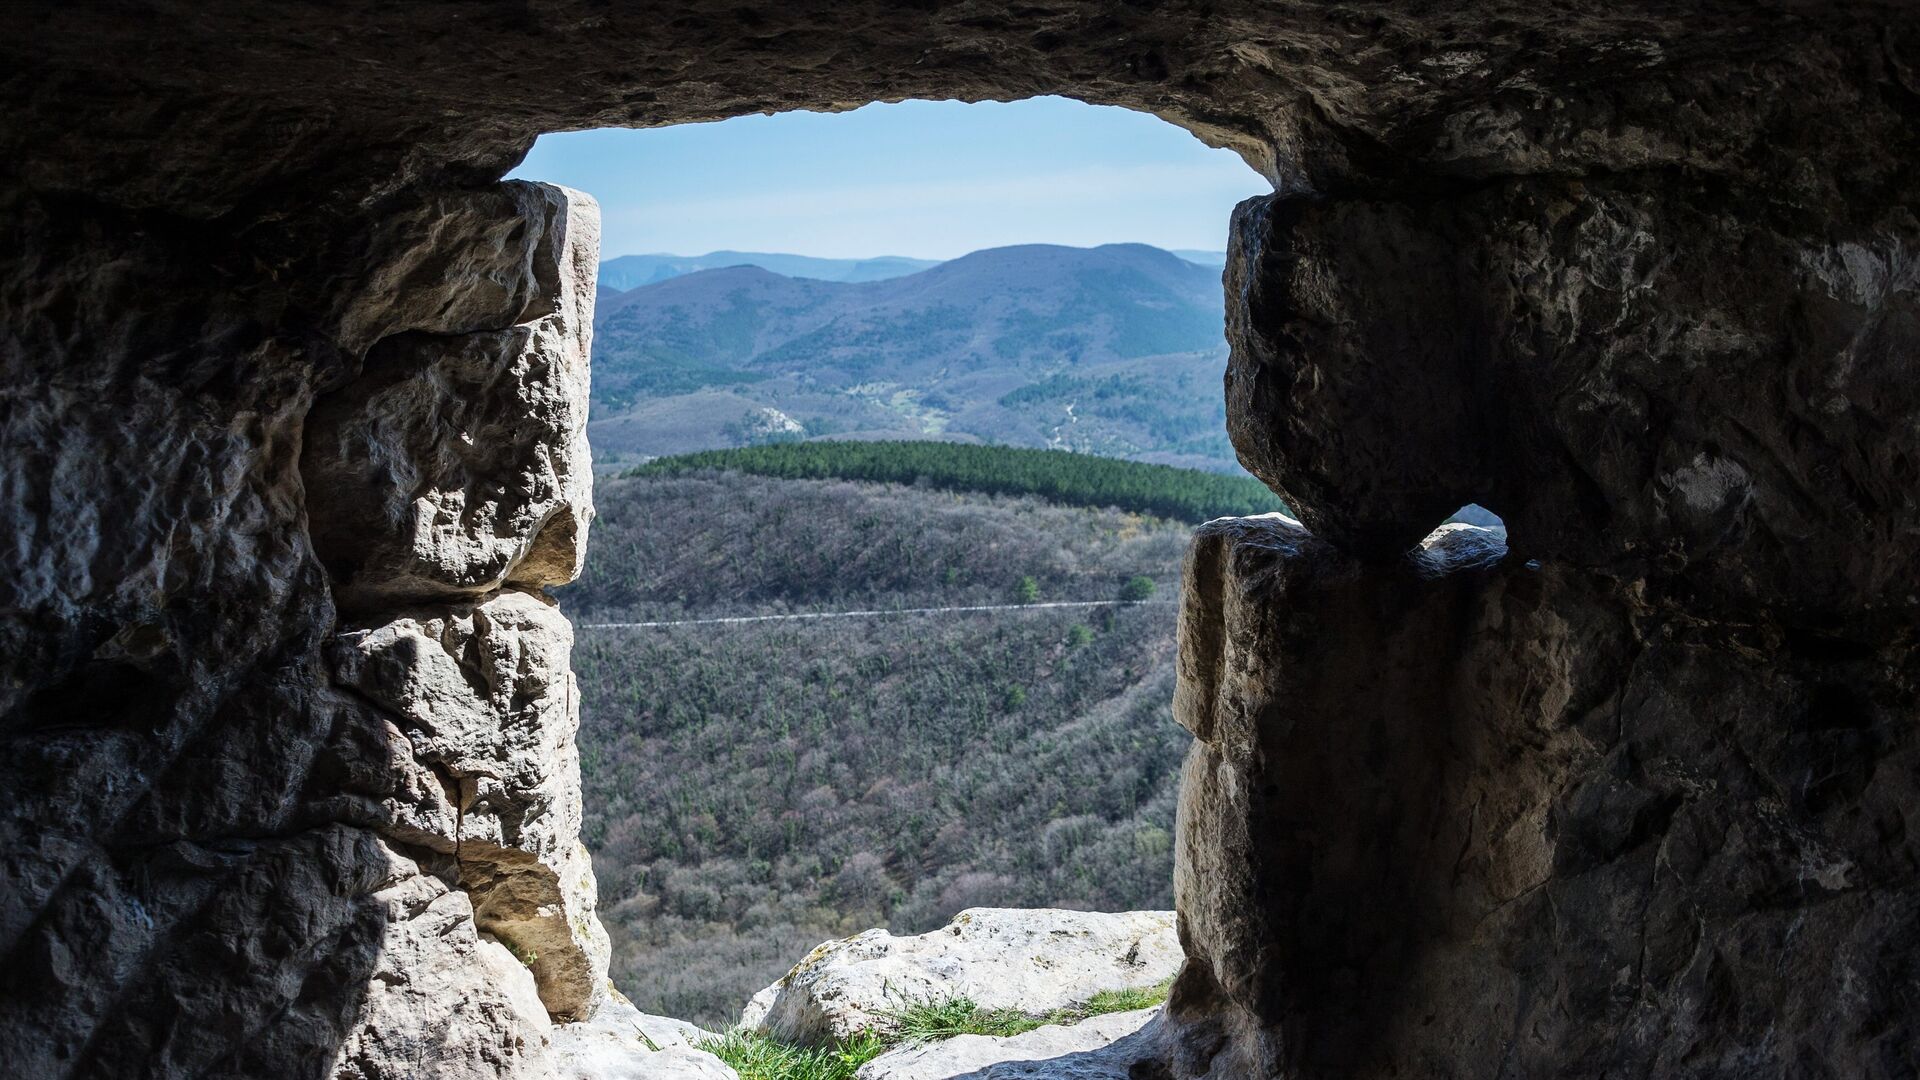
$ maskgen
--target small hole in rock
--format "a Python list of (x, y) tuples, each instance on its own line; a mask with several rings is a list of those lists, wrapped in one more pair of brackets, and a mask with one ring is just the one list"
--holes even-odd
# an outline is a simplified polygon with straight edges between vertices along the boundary
[(1507, 553), (1507, 531), (1503, 521), (1498, 515), (1476, 504), (1467, 504), (1451, 515), (1423, 540), (1413, 554), (1427, 572), (1438, 575), (1498, 563)]
[(1477, 504), (1469, 503), (1458, 510), (1442, 524), (1465, 524), (1481, 528), (1496, 529), (1504, 533), (1506, 528), (1502, 519), (1496, 514)]

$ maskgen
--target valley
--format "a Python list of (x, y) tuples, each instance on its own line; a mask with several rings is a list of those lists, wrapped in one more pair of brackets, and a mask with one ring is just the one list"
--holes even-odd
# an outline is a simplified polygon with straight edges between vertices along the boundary
[[(749, 998), (820, 942), (881, 925), (904, 934), (934, 930), (966, 906), (996, 905), (1117, 911), (1170, 908), (1175, 777), (1190, 737), (1171, 720), (1175, 594), (1191, 522), (1072, 502), (1074, 487), (1057, 483), (1055, 500), (896, 483), (762, 476), (709, 466), (655, 470), (599, 482), (593, 539), (583, 577), (558, 595), (576, 627), (585, 826), (613, 948), (612, 980), (644, 1010), (726, 1027)], [(605, 623), (694, 620), (753, 614), (1011, 605), (1015, 610), (636, 628)], [(1024, 608), (1033, 601), (1110, 601), (1094, 608)], [(1042, 466), (1068, 455), (1032, 454)]]

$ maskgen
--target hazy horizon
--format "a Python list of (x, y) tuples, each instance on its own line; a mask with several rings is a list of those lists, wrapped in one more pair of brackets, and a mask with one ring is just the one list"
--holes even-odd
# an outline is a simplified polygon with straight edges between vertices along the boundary
[(895, 257), (942, 261), (985, 249), (1037, 242), (1089, 248), (1111, 243), (1141, 243), (1169, 250), (1223, 251), (1232, 207), (1244, 198), (1270, 192), (1270, 185), (1231, 151), (1209, 148), (1185, 130), (1146, 114), (1051, 96), (1014, 102), (913, 101), (872, 105), (842, 113), (789, 112), (643, 130), (601, 129), (544, 135), (511, 177), (561, 183), (596, 196), (603, 210), (602, 260), (629, 255), (697, 255), (720, 251), (793, 254), (828, 259)]
[(1060, 246), (1086, 250), (1103, 246), (1141, 245), (1154, 247), (1176, 254), (1183, 252), (1201, 252), (1224, 255), (1225, 243), (1213, 248), (1199, 247), (1169, 248), (1143, 241), (1115, 240), (1083, 245), (1052, 244), (1042, 241), (1020, 241), (975, 248), (947, 258), (937, 258), (887, 251), (825, 256), (800, 251), (719, 247), (703, 251), (641, 251), (612, 254), (602, 252), (601, 263), (630, 257), (699, 258), (725, 253), (753, 255), (778, 254), (837, 261), (886, 259), (891, 258), (943, 262), (984, 251), (1023, 246)]

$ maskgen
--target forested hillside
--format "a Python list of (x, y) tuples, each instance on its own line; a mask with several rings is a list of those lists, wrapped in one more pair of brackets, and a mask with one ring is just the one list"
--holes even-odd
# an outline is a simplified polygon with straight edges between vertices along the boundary
[(996, 446), (959, 445), (922, 441), (820, 441), (701, 452), (659, 459), (635, 470), (637, 474), (674, 473), (713, 468), (793, 479), (844, 479), (913, 485), (985, 494), (1038, 495), (1058, 503), (1099, 508), (1109, 507), (1194, 523), (1221, 516), (1245, 516), (1285, 509), (1284, 504), (1258, 480), (1058, 451)]
[(593, 443), (604, 464), (791, 437), (928, 438), (1050, 447), (1234, 471), (1233, 455), (1225, 439), (1221, 372), (1225, 356), (1220, 271), (1148, 246), (1121, 244), (1088, 249), (1033, 245), (986, 250), (886, 281), (826, 281), (745, 264), (681, 274), (623, 292), (602, 292), (595, 319)]
[[(614, 950), (614, 980), (645, 1009), (720, 1025), (817, 942), (877, 925), (925, 932), (968, 905), (995, 904), (1120, 909), (1169, 906), (1174, 778), (1189, 738), (1170, 719), (1175, 591), (1188, 527), (1136, 513), (903, 485), (766, 477), (721, 470), (678, 469), (600, 482), (594, 538), (584, 578), (560, 594), (576, 624), (587, 828)], [(1030, 600), (1112, 600), (1124, 595), (1148, 601), (1099, 607), (618, 628), (599, 623), (695, 620), (725, 615), (1014, 604)]]

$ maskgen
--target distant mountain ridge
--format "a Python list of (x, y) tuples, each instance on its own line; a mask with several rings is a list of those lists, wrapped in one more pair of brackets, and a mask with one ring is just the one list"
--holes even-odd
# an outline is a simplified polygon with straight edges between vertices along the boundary
[(600, 266), (600, 285), (613, 290), (624, 291), (696, 272), (744, 265), (756, 266), (787, 277), (846, 282), (874, 281), (911, 274), (938, 265), (940, 261), (891, 256), (856, 259), (832, 259), (777, 253), (718, 251), (698, 256), (655, 254), (626, 255), (605, 261)]
[(1193, 249), (1170, 249), (1172, 254), (1191, 262), (1219, 270), (1224, 269), (1226, 260), (1226, 254), (1223, 250), (1219, 252)]
[[(697, 256), (651, 253), (619, 256), (600, 263), (600, 287), (612, 292), (620, 292), (700, 271), (742, 265), (756, 266), (784, 276), (829, 281), (855, 282), (874, 281), (904, 276), (935, 267), (944, 261), (890, 255), (855, 259), (836, 259), (780, 253), (766, 253), (723, 250)], [(1224, 268), (1226, 253), (1194, 249), (1169, 249), (1174, 255), (1198, 265), (1219, 269)]]
[(1027, 245), (982, 250), (914, 273), (865, 281), (834, 281), (784, 274), (750, 263), (684, 273), (624, 291), (602, 290), (595, 321), (593, 442), (603, 461), (617, 463), (697, 450), (805, 438), (928, 438), (1062, 448), (1231, 471), (1235, 461), (1225, 439), (1221, 386), (1224, 310), (1219, 269), (1147, 245), (1119, 244), (1091, 248)]

